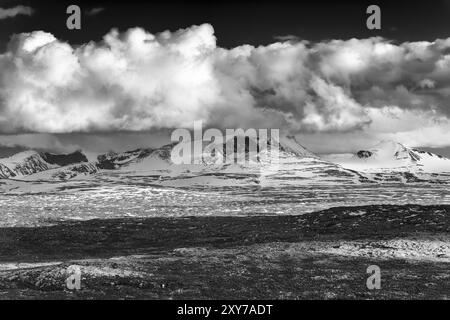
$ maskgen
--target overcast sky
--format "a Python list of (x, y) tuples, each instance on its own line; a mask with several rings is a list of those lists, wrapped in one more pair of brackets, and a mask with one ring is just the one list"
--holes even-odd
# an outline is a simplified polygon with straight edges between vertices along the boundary
[[(65, 150), (80, 148), (93, 152), (130, 149), (140, 146), (153, 146), (166, 142), (173, 128), (192, 126), (194, 120), (202, 120), (207, 127), (230, 128), (244, 127), (279, 128), (286, 133), (295, 134), (307, 147), (318, 153), (353, 152), (383, 139), (392, 139), (413, 147), (439, 148), (440, 153), (449, 154), (450, 138), (450, 0), (413, 2), (409, 1), (377, 1), (381, 8), (382, 30), (366, 29), (366, 9), (370, 1), (216, 1), (212, 4), (200, 1), (145, 2), (127, 1), (0, 1), (0, 145), (13, 148), (19, 146)], [(82, 30), (66, 29), (66, 6), (78, 3), (82, 9)]]

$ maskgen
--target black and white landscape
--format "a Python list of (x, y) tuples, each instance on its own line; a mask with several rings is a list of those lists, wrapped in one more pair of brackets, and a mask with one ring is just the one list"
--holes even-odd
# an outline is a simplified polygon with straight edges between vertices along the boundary
[[(80, 30), (67, 30), (67, 3), (8, 1), (0, 6), (0, 299), (439, 299), (450, 299), (450, 74), (449, 1), (406, 7), (410, 17), (421, 17), (430, 27), (421, 29), (405, 20), (405, 6), (380, 3), (383, 14), (381, 31), (366, 29), (367, 3), (349, 1), (341, 6), (325, 1), (305, 2), (207, 4), (199, 1), (164, 3), (80, 2), (82, 22)], [(266, 140), (255, 161), (220, 161), (229, 143), (236, 154), (250, 160), (249, 149), (253, 137), (227, 134), (222, 142), (200, 142), (205, 148), (195, 156), (197, 163), (174, 164), (172, 151), (188, 141), (171, 141), (171, 131), (181, 128), (191, 130), (194, 121), (202, 121), (205, 128), (280, 129), (278, 140)], [(381, 270), (381, 289), (367, 287), (367, 267), (375, 265)], [(70, 288), (67, 281), (75, 267), (80, 273), (79, 288)], [(312, 16), (320, 11), (329, 25), (318, 26)], [(275, 13), (279, 15), (261, 25), (250, 18), (268, 18)], [(234, 12), (237, 16), (234, 22), (221, 19)], [(270, 150), (275, 143), (280, 146), (277, 158)]]

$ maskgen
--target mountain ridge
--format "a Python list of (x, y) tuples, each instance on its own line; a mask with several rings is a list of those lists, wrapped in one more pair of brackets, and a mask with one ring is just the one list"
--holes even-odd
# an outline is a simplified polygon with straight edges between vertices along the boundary
[[(282, 185), (317, 183), (355, 183), (393, 181), (400, 182), (418, 182), (436, 178), (431, 175), (442, 169), (450, 171), (450, 159), (428, 152), (410, 148), (394, 141), (383, 141), (369, 148), (361, 150), (345, 158), (335, 158), (319, 157), (304, 147), (292, 136), (284, 136), (279, 139), (279, 152), (276, 166), (267, 150), (272, 148), (267, 140), (267, 149), (261, 150), (256, 161), (249, 161), (243, 164), (228, 160), (221, 164), (217, 159), (225, 154), (226, 142), (237, 137), (229, 137), (222, 145), (215, 145), (218, 154), (211, 155), (212, 149), (205, 148), (201, 153), (202, 162), (195, 164), (176, 165), (171, 160), (171, 152), (178, 143), (171, 143), (158, 148), (140, 148), (123, 152), (110, 152), (98, 155), (96, 161), (89, 162), (81, 150), (66, 154), (60, 154), (30, 150), (20, 152), (10, 157), (0, 159), (0, 179), (39, 180), (52, 180), (63, 181), (80, 178), (86, 178), (94, 174), (100, 173), (106, 176), (110, 173), (119, 174), (125, 179), (131, 176), (160, 176), (159, 180), (172, 179), (195, 179), (202, 181), (206, 179), (223, 179), (250, 176), (257, 179), (256, 183), (267, 185), (277, 184)], [(248, 153), (250, 140), (246, 137), (241, 144), (241, 152)], [(233, 152), (238, 152), (236, 140)], [(431, 170), (433, 165), (437, 166), (436, 170)]]
[(351, 169), (361, 171), (390, 171), (431, 172), (450, 172), (450, 159), (430, 152), (408, 147), (400, 143), (390, 140), (383, 140), (378, 143), (366, 149), (359, 150), (355, 154), (337, 155), (329, 155), (324, 158)]

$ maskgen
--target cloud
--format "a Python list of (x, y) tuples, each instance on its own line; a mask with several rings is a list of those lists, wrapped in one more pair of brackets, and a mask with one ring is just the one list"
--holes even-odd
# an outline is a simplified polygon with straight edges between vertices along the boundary
[(391, 140), (399, 142), (410, 147), (424, 147), (424, 146), (436, 148), (450, 146), (450, 120), (445, 116), (432, 111), (426, 111), (414, 109), (403, 109), (396, 106), (386, 106), (382, 108), (367, 108), (367, 115), (373, 121), (362, 131), (340, 132), (327, 133), (323, 132), (302, 134), (297, 138), (313, 151), (319, 153), (344, 153), (349, 152), (353, 153), (359, 150), (368, 148), (383, 140)]
[(95, 159), (97, 155), (111, 151), (123, 152), (140, 148), (152, 148), (161, 146), (170, 143), (170, 132), (165, 131), (146, 133), (138, 132), (132, 133), (128, 132), (108, 133), (51, 134), (43, 133), (22, 134), (0, 135), (0, 147), (30, 149), (42, 149), (60, 153), (68, 153), (81, 149), (87, 155), (89, 159)]
[[(99, 42), (92, 42), (76, 47), (55, 38), (52, 34), (38, 31), (13, 36), (6, 52), (0, 55), (0, 132), (17, 134), (32, 132), (48, 133), (144, 131), (192, 126), (194, 120), (201, 120), (208, 126), (223, 128), (250, 127), (274, 127), (295, 133), (310, 134), (354, 134), (369, 133), (373, 137), (398, 133), (404, 123), (432, 128), (447, 128), (447, 119), (450, 112), (450, 39), (441, 39), (431, 42), (408, 42), (397, 44), (379, 37), (365, 39), (333, 40), (314, 43), (303, 41), (282, 41), (259, 47), (244, 45), (229, 49), (218, 47), (212, 25), (206, 24), (170, 32), (152, 34), (140, 28), (133, 28), (121, 33), (113, 29)], [(403, 131), (403, 139), (417, 131), (410, 128)], [(396, 117), (401, 120), (386, 121)], [(390, 122), (391, 127), (381, 126)]]
[(69, 143), (64, 145), (56, 136), (49, 134), (20, 134), (16, 135), (4, 135), (0, 136), (0, 146), (7, 147), (24, 147), (30, 149), (48, 149), (55, 150), (61, 152), (70, 152), (75, 150), (79, 148), (79, 146)]
[(86, 15), (90, 16), (94, 16), (104, 11), (106, 9), (102, 7), (94, 7), (96, 8), (89, 9), (86, 13)]
[(0, 20), (10, 18), (12, 18), (18, 15), (26, 15), (30, 16), (33, 14), (34, 10), (30, 7), (20, 5), (15, 7), (6, 9), (2, 8), (0, 8)]

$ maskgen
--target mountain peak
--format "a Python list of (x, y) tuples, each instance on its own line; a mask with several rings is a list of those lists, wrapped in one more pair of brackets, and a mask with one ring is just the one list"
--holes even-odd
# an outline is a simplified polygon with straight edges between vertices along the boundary
[(46, 170), (50, 169), (52, 165), (46, 162), (38, 152), (34, 150), (26, 150), (18, 153), (10, 157), (0, 159), (0, 178), (7, 178), (19, 176), (27, 175)]
[(45, 152), (40, 153), (41, 157), (48, 163), (53, 164), (60, 166), (65, 166), (71, 164), (79, 163), (84, 162), (88, 162), (88, 160), (85, 155), (80, 151), (82, 150), (77, 150), (77, 151), (67, 154), (57, 154)]
[(356, 153), (356, 157), (362, 159), (376, 159), (383, 160), (406, 159), (410, 159), (414, 161), (418, 160), (412, 149), (409, 148), (398, 142), (391, 140), (382, 140), (370, 148), (364, 150), (360, 150)]
[(281, 137), (279, 142), (281, 151), (289, 152), (293, 153), (298, 156), (305, 157), (309, 157), (316, 158), (317, 156), (302, 145), (301, 145), (293, 135), (287, 135), (283, 137)]

